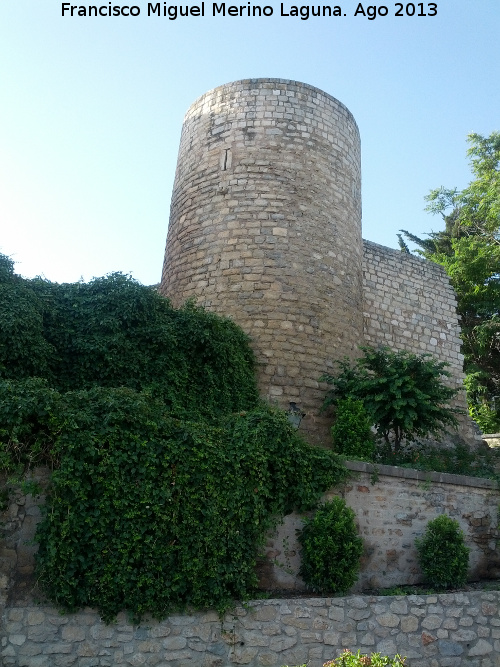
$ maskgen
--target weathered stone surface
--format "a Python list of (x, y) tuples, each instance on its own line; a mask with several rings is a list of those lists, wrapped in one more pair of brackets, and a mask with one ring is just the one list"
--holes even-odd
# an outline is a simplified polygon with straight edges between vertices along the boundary
[(417, 617), (413, 615), (404, 616), (401, 620), (401, 631), (405, 633), (409, 633), (414, 632), (418, 629), (419, 622)]
[(446, 656), (458, 656), (462, 654), (464, 650), (462, 646), (457, 642), (449, 641), (441, 639), (438, 642), (438, 649), (441, 655)]
[(287, 409), (293, 400), (305, 414), (301, 427), (311, 440), (328, 439), (328, 419), (318, 413), (322, 400), (318, 379), (332, 361), (345, 355), (354, 356), (363, 333), (362, 264), (359, 131), (352, 115), (338, 100), (311, 86), (293, 81), (257, 79), (234, 82), (208, 92), (191, 105), (184, 120), (174, 186), (161, 290), (177, 306), (192, 295), (206, 308), (234, 318), (250, 336), (262, 371), (258, 376), (262, 394)]
[(381, 625), (387, 627), (393, 628), (398, 626), (400, 622), (400, 618), (395, 614), (391, 613), (383, 614), (377, 617), (377, 622)]
[[(8, 608), (4, 614), (6, 621), (1, 626), (1, 659), (6, 667), (82, 667), (113, 667), (120, 665), (163, 667), (226, 667), (239, 664), (253, 667), (309, 664), (313, 667), (321, 667), (323, 662), (341, 653), (343, 648), (368, 653), (377, 650), (387, 655), (406, 654), (408, 667), (500, 667), (500, 626), (497, 615), (481, 615), (481, 601), (493, 605), (500, 604), (500, 592), (487, 593), (492, 599), (481, 599), (482, 592), (469, 593), (459, 600), (464, 617), (473, 619), (472, 626), (458, 627), (456, 616), (445, 616), (455, 609), (457, 594), (441, 594), (438, 606), (435, 596), (413, 596), (407, 600), (406, 612), (400, 598), (378, 597), (314, 598), (314, 605), (303, 599), (255, 601), (250, 604), (247, 615), (228, 615), (232, 625), (223, 629), (217, 615), (207, 619), (206, 613), (188, 615), (184, 626), (180, 615), (136, 627), (120, 624), (105, 626), (93, 612), (64, 616), (66, 622), (55, 626), (50, 619), (54, 617), (44, 607)], [(426, 625), (438, 625), (439, 619), (456, 624), (451, 628), (439, 627), (432, 631)], [(362, 610), (368, 616), (358, 621), (349, 617)], [(43, 614), (42, 622), (30, 626), (34, 614)], [(333, 621), (328, 615), (337, 617), (345, 612), (344, 621)], [(305, 629), (291, 625), (289, 621), (308, 624)], [(124, 635), (131, 636), (127, 642), (118, 640)], [(258, 617), (272, 619), (247, 622)], [(419, 617), (411, 611), (423, 610)]]
[(421, 624), (424, 629), (430, 630), (434, 630), (440, 627), (443, 621), (442, 617), (438, 616), (433, 613), (422, 620)]
[(483, 639), (479, 639), (475, 646), (470, 649), (468, 653), (469, 657), (479, 656), (483, 656), (488, 654), (492, 652), (493, 648), (492, 644)]

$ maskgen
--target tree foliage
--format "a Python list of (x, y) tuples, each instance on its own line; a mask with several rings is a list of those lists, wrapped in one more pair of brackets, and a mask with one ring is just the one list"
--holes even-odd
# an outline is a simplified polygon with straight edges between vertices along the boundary
[(493, 398), (500, 395), (500, 132), (493, 132), (488, 138), (472, 133), (468, 138), (470, 146), (468, 153), (474, 178), (464, 190), (440, 188), (432, 191), (426, 198), (428, 202), (427, 211), (441, 215), (445, 224), (444, 230), (430, 233), (423, 239), (403, 230), (405, 237), (417, 244), (419, 253), (428, 259), (442, 265), (446, 270), (457, 295), (457, 309), (461, 319), (463, 347), (469, 406), (472, 414), (483, 428), (500, 430), (500, 400), (493, 404)]
[(392, 351), (388, 348), (360, 347), (364, 354), (352, 364), (348, 359), (337, 362), (341, 372), (335, 376), (326, 373), (321, 379), (332, 386), (325, 399), (324, 408), (342, 399), (351, 398), (362, 401), (371, 423), (376, 427), (378, 435), (398, 451), (403, 440), (411, 441), (418, 437), (439, 436), (447, 426), (456, 425), (456, 414), (461, 411), (447, 404), (458, 391), (446, 385), (442, 378), (449, 375), (446, 362), (437, 362), (430, 354), (418, 355), (405, 351)]

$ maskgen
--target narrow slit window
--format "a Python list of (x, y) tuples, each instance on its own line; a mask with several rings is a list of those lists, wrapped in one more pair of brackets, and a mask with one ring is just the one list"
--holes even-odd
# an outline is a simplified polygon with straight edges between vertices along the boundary
[(224, 149), (224, 150), (221, 156), (221, 169), (224, 171), (230, 168), (231, 166), (232, 160), (231, 149), (227, 148), (229, 149)]

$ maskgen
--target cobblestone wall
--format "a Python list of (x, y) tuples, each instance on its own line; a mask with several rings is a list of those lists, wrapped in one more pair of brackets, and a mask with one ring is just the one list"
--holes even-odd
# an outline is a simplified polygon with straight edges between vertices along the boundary
[(238, 607), (221, 622), (214, 612), (170, 617), (162, 622), (151, 621), (133, 627), (122, 614), (114, 625), (105, 626), (93, 610), (62, 616), (51, 607), (12, 607), (6, 610), (0, 634), (2, 638), (0, 653), (3, 667), (111, 667), (118, 665), (169, 667), (228, 667), (236, 664), (253, 667), (309, 664), (308, 667), (321, 667), (324, 661), (337, 656), (346, 648), (368, 654), (374, 651), (393, 656), (397, 653), (407, 657), (407, 667), (500, 667), (500, 592), (468, 592), (428, 596), (319, 598), (271, 600), (251, 602), (245, 607)]
[(287, 409), (292, 401), (306, 414), (301, 426), (312, 441), (327, 439), (327, 420), (318, 413), (324, 396), (317, 381), (336, 358), (356, 355), (362, 332), (362, 263), (359, 131), (352, 115), (337, 99), (309, 85), (281, 79), (251, 79), (224, 85), (204, 95), (191, 106), (184, 119), (172, 203), (161, 290), (177, 306), (194, 296), (200, 305), (232, 318), (250, 335), (260, 368), (259, 380), (261, 395)]
[[(491, 480), (455, 475), (423, 472), (391, 466), (375, 466), (359, 462), (347, 462), (347, 466), (359, 474), (354, 480), (336, 491), (355, 512), (357, 524), (364, 543), (364, 551), (359, 579), (354, 590), (359, 591), (422, 582), (422, 574), (418, 565), (414, 539), (424, 533), (427, 522), (444, 512), (458, 521), (465, 534), (466, 544), (470, 548), (469, 579), (500, 578), (500, 552), (497, 547), (500, 534), (498, 529), (500, 496), (496, 482)], [(297, 574), (300, 566), (299, 547), (296, 531), (303, 527), (302, 518), (296, 514), (289, 514), (266, 544), (266, 556), (259, 565), (261, 584), (266, 589), (304, 590), (304, 584)], [(372, 478), (376, 469), (376, 479)]]

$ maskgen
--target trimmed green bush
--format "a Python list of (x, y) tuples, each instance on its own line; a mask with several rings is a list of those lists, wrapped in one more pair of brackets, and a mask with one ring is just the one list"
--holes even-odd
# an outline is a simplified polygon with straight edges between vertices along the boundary
[(457, 521), (445, 515), (441, 515), (428, 522), (424, 535), (415, 540), (420, 566), (429, 584), (436, 588), (457, 588), (463, 586), (467, 579), (469, 555), (469, 549), (464, 542), (464, 534)]
[(360, 558), (363, 550), (362, 541), (358, 534), (354, 519), (355, 515), (352, 509), (346, 506), (344, 500), (335, 496), (331, 501), (325, 503), (317, 510), (312, 518), (306, 520), (303, 528), (299, 535), (299, 541), (301, 545), (301, 564), (299, 572), (307, 586), (315, 592), (327, 594), (345, 593), (356, 582), (360, 564)]
[(336, 452), (345, 456), (365, 460), (372, 461), (374, 456), (375, 450), (374, 436), (371, 431), (371, 425), (362, 401), (348, 396), (347, 398), (339, 401), (337, 406), (335, 422), (331, 430), (334, 448)]

